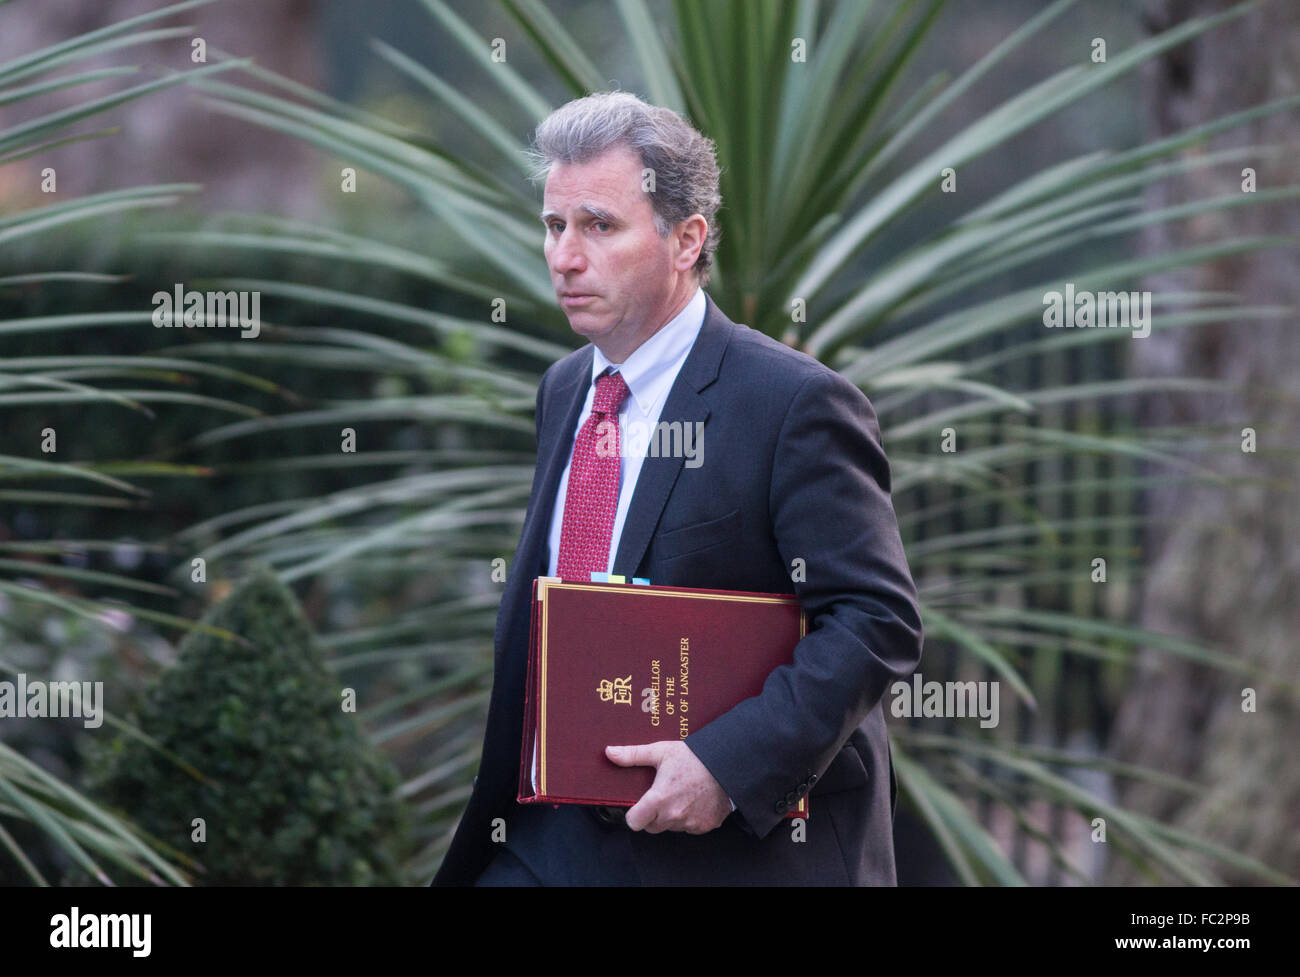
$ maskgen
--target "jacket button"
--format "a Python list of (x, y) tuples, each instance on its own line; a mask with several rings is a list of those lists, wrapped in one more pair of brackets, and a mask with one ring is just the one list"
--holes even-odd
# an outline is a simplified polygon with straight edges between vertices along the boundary
[(814, 773), (809, 775), (808, 782), (810, 786), (816, 783), (818, 779), (818, 774)]
[(790, 805), (783, 800), (778, 800), (775, 804), (775, 811), (779, 814), (784, 814)]

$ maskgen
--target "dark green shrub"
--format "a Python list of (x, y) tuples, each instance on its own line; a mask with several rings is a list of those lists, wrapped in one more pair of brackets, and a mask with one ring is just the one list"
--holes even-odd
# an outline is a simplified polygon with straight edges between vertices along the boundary
[[(119, 736), (93, 760), (90, 781), (94, 792), (156, 838), (199, 862), (195, 884), (396, 884), (406, 827), (406, 815), (395, 795), (396, 775), (367, 741), (355, 715), (342, 711), (341, 686), (326, 665), (295, 597), (270, 570), (258, 569), (203, 620), (245, 638), (248, 646), (195, 631), (181, 643), (178, 661), (148, 690), (137, 724), (175, 759), (135, 739)], [(196, 817), (204, 819), (206, 841), (191, 840)]]

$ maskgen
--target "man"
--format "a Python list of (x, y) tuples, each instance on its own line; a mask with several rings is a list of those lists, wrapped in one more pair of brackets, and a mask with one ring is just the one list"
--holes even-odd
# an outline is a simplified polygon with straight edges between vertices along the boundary
[[(909, 676), (919, 662), (922, 628), (889, 494), (889, 471), (873, 410), (860, 390), (814, 359), (728, 319), (703, 290), (717, 241), (718, 171), (712, 144), (676, 114), (622, 93), (605, 93), (569, 102), (538, 127), (535, 152), (547, 176), (543, 203), (544, 251), (558, 298), (574, 330), (591, 342), (546, 370), (537, 394), (538, 464), (519, 544), (497, 618), (494, 683), (480, 768), (469, 804), (433, 884), (700, 883), (896, 884), (891, 827), (897, 792), (880, 701), (891, 682)], [(642, 745), (608, 744), (610, 762), (655, 766), (654, 784), (630, 810), (517, 802), (532, 580), (543, 573), (587, 580), (591, 570), (649, 578), (654, 584), (797, 594), (809, 617), (809, 632), (795, 649), (794, 663), (772, 671), (760, 692), (682, 739)], [(623, 428), (678, 423), (701, 434), (695, 459), (636, 454), (602, 460), (591, 442), (616, 416)], [(810, 817), (799, 827), (782, 816), (807, 793)]]

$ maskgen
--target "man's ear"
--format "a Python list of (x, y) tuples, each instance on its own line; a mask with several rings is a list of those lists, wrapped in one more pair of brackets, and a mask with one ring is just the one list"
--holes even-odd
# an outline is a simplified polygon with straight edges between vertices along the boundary
[(695, 265), (707, 236), (709, 229), (706, 219), (697, 212), (679, 223), (676, 231), (679, 249), (679, 254), (675, 263), (678, 271), (685, 272)]

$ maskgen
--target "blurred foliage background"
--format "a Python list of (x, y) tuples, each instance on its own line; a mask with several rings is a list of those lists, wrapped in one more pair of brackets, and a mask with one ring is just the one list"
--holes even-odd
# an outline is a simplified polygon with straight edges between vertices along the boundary
[[(540, 372), (578, 343), (552, 298), (523, 150), (537, 121), (568, 98), (617, 86), (679, 110), (716, 141), (723, 170), (722, 242), (712, 295), (729, 315), (823, 359), (866, 390), (880, 416), (905, 543), (926, 609), (925, 679), (1000, 681), (1002, 723), (985, 731), (972, 719), (889, 719), (901, 789), (896, 845), (902, 883), (1286, 882), (1300, 876), (1300, 777), (1285, 748), (1297, 738), (1295, 469), (1296, 465), (1295, 78), (1299, 14), (1283, 2), (680, 2), (200, 1), (175, 5), (116, 0), (98, 5), (0, 5), (0, 497), (0, 675), (103, 682), (111, 719), (96, 731), (71, 720), (0, 720), (0, 880), (222, 883), (240, 878), (239, 831), (286, 855), (283, 870), (258, 882), (428, 881), (467, 797), (481, 740), (501, 576), (516, 543), (536, 459), (531, 414)], [(246, 723), (192, 682), (240, 636), (273, 666), (300, 647), (355, 697), (367, 747), (325, 762), (300, 799), (262, 804), (233, 790), (282, 764), (309, 707), (277, 715), (272, 694)], [(1081, 289), (1151, 289), (1154, 331), (1043, 329), (1042, 295), (1069, 281)], [(152, 294), (176, 286), (259, 291), (262, 335), (152, 327)], [(305, 622), (255, 634), (243, 605), (260, 564), (293, 589)], [(190, 817), (220, 817), (246, 826), (185, 849)], [(128, 745), (150, 751), (149, 787), (113, 766)], [(353, 819), (331, 817), (330, 799), (368, 797)], [(230, 740), (203, 741), (187, 723), (191, 714)], [(1245, 426), (1257, 430), (1257, 451), (1241, 451)]]

